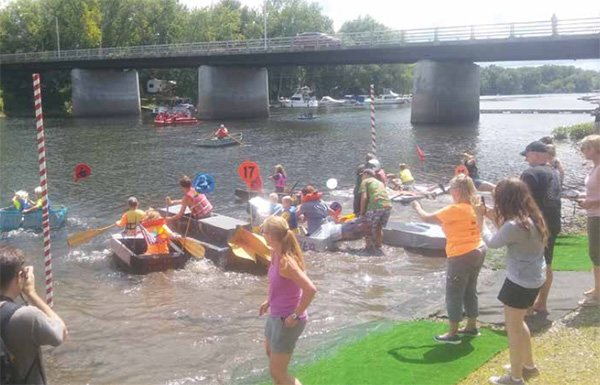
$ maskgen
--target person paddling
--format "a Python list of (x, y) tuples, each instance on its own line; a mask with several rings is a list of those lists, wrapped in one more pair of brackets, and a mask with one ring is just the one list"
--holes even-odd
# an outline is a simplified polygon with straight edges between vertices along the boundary
[(138, 224), (141, 222), (145, 214), (144, 211), (138, 209), (139, 203), (136, 197), (131, 196), (127, 201), (129, 210), (123, 214), (120, 220), (115, 223), (119, 227), (125, 227), (124, 234), (130, 236), (135, 236)]
[(214, 136), (218, 138), (216, 139), (222, 139), (227, 138), (230, 136), (227, 128), (224, 124), (221, 124), (219, 129), (215, 132)]
[(201, 193), (197, 193), (192, 186), (192, 181), (189, 177), (185, 176), (179, 180), (180, 188), (184, 194), (182, 199), (173, 201), (168, 195), (165, 199), (167, 206), (176, 205), (181, 205), (179, 212), (174, 216), (167, 219), (169, 222), (184, 217), (186, 208), (190, 209), (192, 218), (197, 219), (201, 219), (210, 216), (212, 213), (213, 207), (205, 195)]
[[(43, 203), (43, 191), (42, 187), (39, 186), (35, 188), (34, 192), (36, 196), (36, 200), (32, 206), (23, 210), (23, 214), (26, 214), (42, 209)], [(49, 198), (47, 198), (48, 202), (48, 206), (50, 210), (51, 208), (51, 204)]]

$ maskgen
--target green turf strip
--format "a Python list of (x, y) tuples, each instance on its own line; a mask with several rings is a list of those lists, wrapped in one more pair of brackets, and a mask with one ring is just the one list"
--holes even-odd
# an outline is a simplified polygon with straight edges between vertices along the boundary
[(401, 322), (386, 331), (374, 333), (357, 342), (344, 346), (334, 355), (292, 371), (304, 385), (399, 385), (404, 384), (417, 385), (450, 385), (458, 382), (507, 347), (506, 337), (503, 333), (481, 328), (481, 336), (476, 338), (464, 338), (461, 345), (440, 344), (435, 342), (432, 337), (447, 330), (447, 324), (428, 321)]
[(590, 271), (592, 268), (592, 263), (589, 257), (588, 244), (588, 236), (559, 236), (556, 241), (552, 266), (553, 271)]

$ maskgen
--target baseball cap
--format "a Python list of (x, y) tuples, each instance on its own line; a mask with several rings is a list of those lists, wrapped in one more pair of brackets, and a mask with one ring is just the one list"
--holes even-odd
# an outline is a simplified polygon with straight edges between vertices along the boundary
[(520, 153), (520, 155), (525, 156), (527, 152), (531, 152), (548, 153), (548, 149), (546, 145), (543, 143), (539, 141), (534, 141), (529, 144), (524, 151)]
[(367, 167), (370, 169), (378, 170), (380, 168), (380, 164), (378, 160), (376, 159), (372, 159), (367, 162)]

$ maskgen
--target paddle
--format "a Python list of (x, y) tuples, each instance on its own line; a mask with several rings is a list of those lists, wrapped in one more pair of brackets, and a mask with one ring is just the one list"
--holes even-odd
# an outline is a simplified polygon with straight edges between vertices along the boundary
[(207, 136), (202, 138), (201, 140), (200, 138), (200, 141), (204, 141), (209, 139), (214, 136), (215, 133), (213, 132), (211, 133)]
[(192, 255), (195, 259), (200, 260), (204, 258), (205, 253), (205, 249), (201, 242), (195, 239), (187, 237), (182, 237), (179, 241), (187, 252)]
[(227, 133), (227, 136), (240, 144), (240, 145), (245, 146), (245, 143), (244, 143), (239, 140), (238, 140), (230, 135), (230, 134)]
[(72, 235), (67, 238), (67, 244), (70, 246), (77, 246), (92, 240), (94, 238), (100, 234), (111, 228), (116, 226), (116, 224), (114, 224), (98, 229), (93, 229), (80, 232)]

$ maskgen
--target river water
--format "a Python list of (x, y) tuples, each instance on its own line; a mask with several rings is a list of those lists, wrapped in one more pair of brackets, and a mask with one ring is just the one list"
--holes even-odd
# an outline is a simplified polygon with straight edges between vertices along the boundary
[[(237, 166), (247, 159), (258, 163), (267, 186), (272, 166), (282, 162), (289, 174), (288, 183), (313, 184), (325, 190), (325, 181), (335, 176), (341, 186), (328, 194), (349, 209), (355, 168), (370, 148), (370, 113), (368, 107), (318, 111), (316, 121), (298, 121), (299, 110), (274, 109), (270, 119), (225, 122), (232, 133), (242, 131), (247, 146), (222, 149), (201, 149), (193, 143), (216, 128), (217, 122), (204, 122), (196, 127), (155, 128), (149, 119), (45, 119), (50, 196), (54, 204), (66, 204), (70, 210), (66, 226), (52, 233), (52, 246), (56, 311), (65, 319), (70, 332), (68, 342), (49, 351), (47, 363), (51, 383), (70, 384), (91, 383), (204, 384), (254, 383), (267, 379), (268, 371), (262, 343), (264, 320), (257, 317), (259, 304), (267, 295), (267, 277), (219, 270), (209, 261), (190, 261), (183, 270), (139, 276), (126, 274), (117, 270), (111, 257), (106, 234), (79, 248), (66, 247), (67, 234), (108, 225), (120, 217), (131, 194), (137, 196), (144, 208), (161, 206), (165, 195), (178, 196), (178, 178), (206, 171), (215, 177), (217, 189), (209, 196), (218, 213), (246, 219), (244, 207), (234, 203), (233, 188), (243, 186), (236, 173)], [(444, 260), (407, 254), (403, 249), (384, 247), (385, 256), (369, 256), (360, 251), (361, 243), (355, 242), (336, 252), (306, 254), (309, 275), (320, 290), (310, 310), (310, 324), (299, 344), (294, 363), (306, 363), (332, 350), (337, 344), (378, 327), (382, 322), (424, 316), (443, 303)], [(378, 153), (384, 168), (395, 172), (400, 161), (408, 164), (418, 182), (438, 183), (449, 180), (465, 149), (477, 154), (480, 171), (485, 180), (496, 181), (503, 176), (517, 176), (527, 167), (519, 153), (531, 141), (550, 133), (555, 126), (592, 121), (588, 114), (550, 114), (528, 115), (483, 114), (478, 125), (451, 127), (411, 127), (409, 107), (377, 108)], [(38, 182), (35, 125), (32, 119), (0, 119), (0, 196), (3, 207), (9, 204), (13, 191), (24, 188), (31, 192)], [(483, 98), (481, 108), (594, 108), (591, 104), (577, 100), (577, 94), (536, 97)], [(0, 240), (26, 250), (37, 273), (38, 292), (43, 292), (42, 235), (38, 232), (23, 230), (0, 233)], [(557, 151), (566, 168), (566, 184), (580, 186), (585, 170), (582, 157), (570, 143), (560, 143)], [(94, 171), (90, 178), (73, 184), (72, 175), (75, 163), (88, 163)], [(395, 217), (416, 218), (408, 209), (396, 206)], [(423, 168), (414, 149), (417, 144), (425, 151), (426, 162)]]

